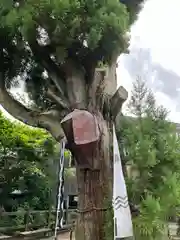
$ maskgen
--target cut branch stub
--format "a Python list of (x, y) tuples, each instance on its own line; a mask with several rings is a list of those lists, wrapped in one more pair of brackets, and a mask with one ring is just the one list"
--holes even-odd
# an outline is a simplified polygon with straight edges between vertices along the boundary
[(121, 110), (123, 103), (127, 100), (128, 96), (128, 93), (124, 87), (120, 86), (112, 97), (110, 101), (111, 107), (111, 114), (113, 118), (114, 120), (118, 114)]
[(74, 156), (79, 167), (85, 169), (99, 169), (99, 163), (97, 162), (98, 156), (98, 147), (100, 136), (100, 132), (97, 118), (89, 112), (84, 110), (78, 110), (76, 109), (65, 117), (61, 122), (61, 124), (67, 139), (69, 148)]

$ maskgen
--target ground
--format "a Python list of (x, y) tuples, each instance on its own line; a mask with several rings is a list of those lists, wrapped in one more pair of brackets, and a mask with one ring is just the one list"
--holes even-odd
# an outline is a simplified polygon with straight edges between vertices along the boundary
[[(180, 240), (180, 239), (179, 237), (175, 237), (176, 234), (177, 228), (177, 224), (175, 223), (170, 223), (170, 235), (173, 236), (175, 236), (171, 239), (174, 240)], [(73, 239), (70, 239), (70, 233), (61, 233), (59, 236), (58, 240), (75, 240), (74, 236)], [(40, 239), (43, 240), (54, 240), (54, 237), (52, 237), (48, 239), (47, 238), (45, 239)]]
[[(58, 235), (58, 240), (75, 240), (73, 236), (73, 239), (70, 239), (70, 233), (60, 233), (62, 234)], [(54, 240), (54, 237), (49, 238), (47, 239), (48, 238), (44, 239), (40, 239), (43, 240)]]

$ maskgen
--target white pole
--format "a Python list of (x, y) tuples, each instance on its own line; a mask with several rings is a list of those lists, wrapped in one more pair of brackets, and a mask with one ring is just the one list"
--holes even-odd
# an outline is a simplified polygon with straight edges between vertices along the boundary
[[(64, 198), (64, 160), (65, 144), (65, 140), (62, 140), (61, 145), (61, 149), (59, 165), (59, 184), (57, 200), (56, 220), (55, 225), (55, 230), (54, 239), (56, 240), (57, 238), (57, 231), (59, 227), (59, 220), (60, 222), (60, 226), (62, 229), (63, 225), (63, 216), (64, 208), (63, 210)], [(60, 212), (60, 216), (59, 215)], [(60, 217), (60, 219), (58, 218)]]

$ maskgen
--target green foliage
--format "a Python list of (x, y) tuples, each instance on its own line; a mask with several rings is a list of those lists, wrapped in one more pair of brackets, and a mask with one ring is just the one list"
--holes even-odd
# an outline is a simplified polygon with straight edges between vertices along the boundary
[(90, 0), (86, 1), (76, 0), (73, 1), (57, 0), (48, 1), (50, 0), (40, 1), (29, 0), (24, 2), (24, 4), (20, 4), (19, 7), (14, 7), (13, 1), (2, 1), (1, 4), (1, 8), (3, 12), (9, 11), (2, 19), (2, 25), (10, 27), (12, 31), (16, 31), (19, 26), (22, 34), (29, 40), (29, 38), (38, 34), (37, 27), (43, 26), (54, 43), (58, 43), (64, 50), (71, 46), (79, 38), (81, 42), (86, 41), (90, 49), (94, 49), (100, 41), (104, 38), (104, 44), (110, 40), (109, 33), (113, 34), (113, 40), (112, 45), (117, 46), (119, 40), (121, 40), (123, 35), (128, 27), (128, 14), (124, 5), (119, 3), (117, 0), (105, 1), (98, 1)]
[(134, 85), (131, 100), (129, 106), (130, 113), (136, 116), (132, 118), (124, 117), (121, 123), (121, 127), (118, 134), (124, 141), (124, 147), (127, 154), (125, 159), (127, 164), (131, 166), (132, 172), (127, 180), (129, 196), (132, 202), (138, 205), (140, 209), (140, 215), (134, 219), (135, 232), (137, 236), (137, 239), (144, 239), (148, 240), (161, 239), (160, 237), (167, 227), (166, 225), (169, 217), (174, 211), (175, 207), (180, 205), (180, 154), (179, 150), (180, 146), (180, 139), (177, 133), (174, 125), (167, 121), (168, 112), (161, 106), (157, 106), (153, 95), (149, 89), (145, 85), (139, 78)]
[(26, 225), (28, 228), (28, 230), (37, 229), (40, 227), (43, 227), (48, 225), (46, 224), (53, 225), (55, 224), (55, 214), (51, 212), (46, 211), (48, 212), (35, 211), (33, 212), (27, 211), (26, 212), (24, 208), (19, 207), (16, 212), (16, 215), (6, 215), (1, 217), (0, 220), (0, 226), (6, 234), (11, 234), (18, 230), (20, 231), (24, 229)]
[(74, 168), (66, 168), (65, 171), (65, 177), (75, 177), (76, 175), (76, 169)]
[[(19, 83), (17, 76), (21, 75), (21, 81), (23, 81), (29, 96), (40, 109), (46, 109), (53, 106), (52, 101), (46, 97), (46, 92), (49, 84), (52, 84), (51, 73), (59, 68), (59, 77), (61, 80), (66, 78), (65, 72), (60, 70), (68, 60), (72, 61), (85, 70), (88, 80), (92, 67), (97, 67), (99, 62), (106, 64), (113, 58), (114, 54), (119, 54), (127, 50), (129, 40), (126, 34), (138, 11), (140, 4), (143, 0), (124, 1), (114, 0), (75, 0), (71, 1), (67, 0), (41, 0), (37, 1), (33, 0), (6, 0), (0, 0), (0, 45), (3, 50), (0, 56), (0, 70), (5, 78), (7, 89)], [(46, 61), (47, 65), (41, 64), (42, 60)], [(43, 74), (46, 69), (47, 77)], [(56, 67), (51, 68), (55, 63)], [(53, 57), (53, 63), (50, 61)]]
[(143, 200), (142, 199), (140, 210), (141, 211), (140, 216), (134, 219), (134, 225), (135, 235), (137, 239), (143, 240), (147, 239), (152, 240), (158, 240), (162, 237), (166, 230), (167, 226), (166, 227), (166, 222), (163, 215), (163, 211), (160, 200), (159, 200), (155, 198), (150, 195), (146, 195), (148, 196)]
[(120, 0), (121, 3), (125, 4), (125, 6), (126, 6), (129, 13), (130, 19), (130, 23), (132, 23), (136, 20), (137, 14), (141, 7), (141, 5), (143, 1), (141, 0)]
[[(25, 207), (28, 202), (28, 208), (39, 209), (49, 208), (50, 193), (53, 181), (54, 181), (49, 168), (52, 160), (55, 156), (54, 148), (55, 144), (54, 140), (44, 131), (37, 129), (33, 129), (21, 124), (13, 123), (8, 120), (0, 112), (0, 187), (2, 192), (0, 194), (0, 204), (9, 209), (17, 210), (18, 206)], [(14, 200), (10, 197), (13, 190), (19, 190), (24, 193), (23, 200)]]

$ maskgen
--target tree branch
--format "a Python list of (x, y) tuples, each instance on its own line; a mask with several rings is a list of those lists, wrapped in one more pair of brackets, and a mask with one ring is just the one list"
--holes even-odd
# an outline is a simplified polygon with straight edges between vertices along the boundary
[(66, 65), (66, 79), (67, 85), (68, 99), (72, 108), (75, 109), (75, 108), (84, 109), (87, 107), (87, 101), (86, 88), (87, 90), (85, 79), (85, 75), (84, 71), (79, 64), (70, 59), (68, 59), (68, 61)]
[(58, 141), (64, 137), (64, 134), (60, 124), (61, 118), (63, 118), (63, 116), (59, 116), (59, 113), (54, 111), (54, 112), (50, 111), (45, 113), (42, 113), (35, 111), (29, 109), (16, 100), (7, 92), (5, 88), (0, 88), (0, 103), (5, 110), (11, 115), (15, 118), (24, 123), (34, 127), (39, 127), (44, 128), (49, 131), (54, 138)]
[(101, 97), (102, 96), (98, 96), (102, 94), (102, 91), (97, 91), (100, 90), (102, 87), (103, 89), (103, 84), (104, 78), (106, 74), (106, 69), (104, 69), (96, 68), (95, 71), (93, 80), (90, 85), (88, 91), (88, 105), (89, 103), (88, 108), (90, 111), (92, 107), (92, 109), (100, 102), (98, 101)]
[(44, 47), (40, 46), (37, 41), (32, 42), (29, 42), (29, 44), (34, 55), (40, 63), (46, 70), (48, 73), (50, 78), (51, 78), (59, 92), (63, 97), (65, 92), (66, 92), (65, 79), (65, 73), (62, 68), (55, 63), (51, 58), (46, 46)]
[(128, 93), (124, 87), (120, 86), (112, 97), (110, 101), (111, 109), (111, 114), (113, 118), (114, 120), (118, 114), (121, 110), (123, 103), (127, 100), (128, 96)]
[(0, 87), (0, 103), (5, 110), (11, 115), (15, 118), (31, 126), (37, 127), (37, 119), (32, 117), (34, 112), (27, 108), (19, 102), (12, 97), (5, 89), (1, 89)]
[(69, 107), (70, 107), (68, 103), (65, 103), (67, 102), (55, 94), (53, 90), (49, 88), (48, 88), (47, 92), (47, 96), (52, 100), (59, 105), (64, 109), (69, 109)]

